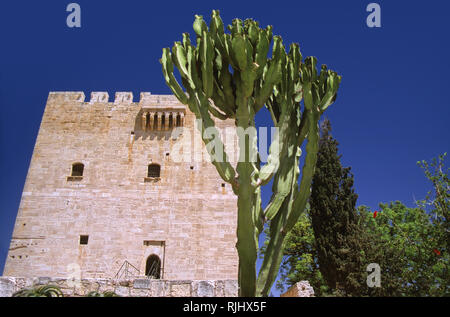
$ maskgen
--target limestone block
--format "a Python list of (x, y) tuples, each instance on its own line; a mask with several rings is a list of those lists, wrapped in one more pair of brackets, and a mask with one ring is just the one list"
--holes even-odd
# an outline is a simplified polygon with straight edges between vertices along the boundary
[(2, 277), (0, 277), (0, 297), (11, 297), (16, 290), (15, 289), (15, 283), (14, 278)]
[(224, 281), (219, 280), (215, 282), (215, 297), (224, 297), (225, 295), (224, 285)]
[[(84, 296), (93, 291), (103, 293), (110, 290), (120, 296), (147, 297), (181, 297), (202, 296), (206, 297), (221, 296), (237, 296), (237, 280), (166, 280), (136, 279), (132, 282), (127, 280), (117, 281), (113, 279), (97, 278), (90, 278), (77, 281), (61, 278), (49, 278), (49, 284), (41, 284), (46, 285), (52, 284), (59, 287), (63, 293), (65, 297), (77, 297)], [(14, 293), (22, 289), (40, 286), (38, 278), (4, 277), (0, 277), (0, 296), (10, 296)], [(46, 280), (41, 278), (40, 283)]]
[(289, 290), (280, 296), (281, 297), (314, 297), (314, 291), (312, 287), (309, 283), (308, 281), (300, 281), (295, 284), (288, 289)]
[(124, 297), (126, 297), (130, 296), (130, 288), (125, 286), (117, 286), (114, 291), (117, 295)]
[(236, 280), (225, 280), (224, 283), (224, 296), (227, 297), (237, 297), (238, 295), (238, 281)]
[(151, 280), (151, 288), (150, 286), (151, 292), (151, 296), (154, 297), (166, 297), (168, 292), (167, 291), (167, 286), (165, 281), (161, 280)]
[(149, 279), (135, 279), (133, 283), (133, 288), (138, 289), (150, 289), (151, 285), (151, 280)]
[(214, 290), (215, 286), (214, 285), (214, 281), (210, 281), (204, 280), (206, 281), (194, 281), (193, 284), (193, 294), (191, 294), (195, 297), (214, 297)]
[(33, 287), (33, 280), (29, 278), (19, 278), (15, 277), (13, 279), (15, 283), (15, 291), (18, 291), (22, 289), (29, 288)]
[(35, 279), (35, 285), (48, 285), (50, 283), (51, 279), (51, 277), (37, 277), (39, 278)]
[(110, 292), (115, 292), (115, 287), (108, 285), (101, 285), (99, 289), (98, 290), (99, 293)]
[[(85, 296), (89, 293), (87, 289), (80, 284), (73, 288), (73, 296)], [(66, 288), (68, 289), (62, 289), (63, 293), (66, 295), (70, 292), (71, 288)]]
[(190, 297), (191, 295), (191, 285), (192, 284), (188, 283), (179, 284), (175, 282), (176, 283), (171, 283), (170, 288), (170, 296), (173, 297)]
[(82, 283), (83, 286), (86, 290), (86, 294), (94, 291), (98, 292), (100, 288), (100, 284), (94, 279), (90, 279), (88, 280), (83, 280)]
[(152, 292), (148, 289), (141, 289), (131, 288), (130, 291), (130, 296), (133, 297), (150, 297), (151, 293)]

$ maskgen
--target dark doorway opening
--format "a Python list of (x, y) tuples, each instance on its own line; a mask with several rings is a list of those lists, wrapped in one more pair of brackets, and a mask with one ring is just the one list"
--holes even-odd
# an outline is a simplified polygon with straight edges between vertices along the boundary
[(161, 264), (161, 260), (160, 259), (157, 255), (153, 254), (147, 258), (146, 264), (145, 275), (149, 277), (150, 278), (156, 279), (160, 279)]

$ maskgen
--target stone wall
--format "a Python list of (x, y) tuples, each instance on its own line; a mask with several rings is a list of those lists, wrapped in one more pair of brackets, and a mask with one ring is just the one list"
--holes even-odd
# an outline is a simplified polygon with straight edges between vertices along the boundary
[[(153, 254), (161, 258), (161, 278), (168, 280), (212, 280), (237, 279), (238, 259), (236, 247), (237, 202), (230, 185), (222, 180), (214, 166), (206, 160), (196, 160), (195, 155), (205, 156), (206, 150), (199, 135), (195, 140), (194, 114), (173, 96), (153, 95), (143, 92), (139, 101), (134, 102), (132, 93), (116, 93), (114, 101), (104, 92), (93, 92), (88, 102), (83, 92), (51, 92), (48, 98), (26, 180), (3, 275), (8, 276), (34, 277), (38, 276), (90, 278), (114, 278), (126, 261), (136, 268), (135, 275), (146, 275), (146, 260)], [(143, 114), (166, 114), (172, 111), (183, 113), (182, 134), (175, 139), (169, 130), (142, 129)], [(190, 161), (177, 162), (173, 159), (176, 148), (192, 137), (197, 148), (182, 148), (183, 154), (193, 150)], [(147, 169), (150, 164), (160, 164), (160, 177), (148, 180)], [(70, 175), (75, 162), (85, 165), (82, 177)], [(234, 127), (233, 120), (217, 121), (218, 128)], [(88, 236), (88, 244), (81, 243), (80, 236)]]
[(165, 280), (145, 279), (123, 280), (103, 279), (87, 278), (77, 282), (63, 278), (39, 277), (35, 278), (3, 277), (0, 277), (0, 297), (10, 297), (14, 293), (25, 288), (31, 288), (40, 285), (56, 285), (61, 289), (65, 296), (84, 296), (92, 291), (104, 292), (105, 291), (113, 291), (120, 296), (141, 297), (236, 297), (238, 294), (238, 284), (236, 280)]

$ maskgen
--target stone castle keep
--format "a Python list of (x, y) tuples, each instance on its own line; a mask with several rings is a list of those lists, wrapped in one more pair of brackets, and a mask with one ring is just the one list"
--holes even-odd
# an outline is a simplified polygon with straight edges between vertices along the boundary
[[(118, 92), (111, 103), (107, 92), (93, 92), (88, 102), (83, 92), (51, 92), (48, 98), (26, 180), (3, 275), (14, 277), (58, 277), (101, 278), (147, 277), (164, 280), (237, 280), (238, 259), (235, 247), (237, 214), (236, 199), (229, 184), (225, 184), (211, 163), (206, 161), (176, 163), (171, 157), (172, 146), (187, 136), (183, 133), (174, 139), (172, 130), (177, 128), (194, 130), (195, 116), (173, 96), (142, 93), (138, 102), (134, 102), (132, 93)], [(218, 129), (233, 126), (235, 122), (217, 120)]]

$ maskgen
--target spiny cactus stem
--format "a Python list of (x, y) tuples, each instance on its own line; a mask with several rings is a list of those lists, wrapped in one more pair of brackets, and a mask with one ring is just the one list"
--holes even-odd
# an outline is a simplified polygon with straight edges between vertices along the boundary
[(257, 247), (255, 243), (254, 236), (255, 226), (252, 217), (252, 209), (254, 201), (253, 197), (252, 188), (250, 182), (250, 162), (239, 162), (237, 165), (237, 169), (240, 181), (238, 193), (238, 206), (237, 249), (240, 263), (239, 268), (239, 286), (240, 284), (239, 296), (249, 297), (255, 295), (256, 271), (255, 265), (257, 256)]
[[(206, 145), (212, 140), (204, 135), (205, 129), (215, 127), (215, 122), (210, 116), (220, 119), (234, 119), (237, 127), (245, 130), (254, 125), (255, 114), (265, 105), (269, 110), (273, 121), (279, 132), (270, 147), (268, 163), (261, 167), (259, 162), (250, 162), (250, 153), (257, 153), (257, 141), (256, 136), (247, 142), (240, 142), (240, 157), (244, 156), (244, 161), (238, 163), (235, 170), (228, 161), (225, 154), (223, 159), (215, 160), (215, 147), (208, 148), (212, 161), (222, 179), (231, 184), (233, 191), (238, 197), (237, 247), (239, 258), (239, 296), (267, 296), (275, 280), (282, 257), (283, 239), (305, 209), (310, 192), (311, 181), (317, 159), (318, 139), (318, 121), (322, 112), (335, 101), (341, 77), (323, 66), (319, 75), (316, 57), (307, 57), (302, 64), (302, 57), (298, 44), (293, 44), (288, 54), (280, 36), (273, 36), (271, 25), (262, 30), (255, 21), (235, 19), (228, 29), (231, 33), (226, 33), (218, 11), (213, 11), (209, 29), (202, 16), (196, 14), (193, 26), (196, 36), (196, 46), (191, 41), (188, 34), (184, 32), (182, 42), (175, 42), (171, 50), (165, 47), (161, 60), (164, 79), (180, 102), (189, 106), (189, 108), (202, 123), (201, 131), (203, 141)], [(259, 235), (266, 221), (270, 221), (270, 238), (266, 254), (257, 280), (255, 270)], [(273, 193), (270, 203), (265, 209), (261, 208), (261, 186), (266, 184), (273, 178)], [(307, 138), (306, 155), (300, 185), (298, 183), (301, 145)], [(181, 80), (186, 92), (182, 90), (173, 73), (174, 65), (180, 72)], [(302, 99), (305, 109), (300, 115), (300, 103)], [(272, 57), (268, 57), (272, 41)], [(220, 139), (219, 146), (224, 147)]]

